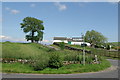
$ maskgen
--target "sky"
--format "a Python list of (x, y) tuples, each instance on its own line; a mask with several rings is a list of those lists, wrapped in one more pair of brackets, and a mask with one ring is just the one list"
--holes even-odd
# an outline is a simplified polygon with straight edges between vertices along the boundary
[(109, 42), (117, 42), (118, 40), (118, 4), (114, 2), (3, 2), (2, 5), (2, 19), (0, 16), (0, 22), (2, 22), (2, 34), (0, 34), (0, 38), (2, 38), (4, 42), (5, 41), (16, 41), (21, 42), (19, 41), (25, 42), (25, 34), (20, 27), (20, 24), (25, 17), (33, 17), (43, 21), (43, 24), (45, 28), (44, 33), (44, 37), (43, 42), (50, 43), (53, 39), (53, 37), (81, 37), (81, 33), (85, 34), (87, 30), (88, 31), (94, 30), (101, 33), (106, 37), (107, 37)]

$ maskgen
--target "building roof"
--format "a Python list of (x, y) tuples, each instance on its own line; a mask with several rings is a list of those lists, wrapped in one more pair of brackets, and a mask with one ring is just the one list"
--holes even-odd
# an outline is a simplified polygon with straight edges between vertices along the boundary
[(82, 37), (72, 37), (72, 39), (82, 39)]
[(67, 40), (67, 37), (54, 37), (54, 40)]
[(74, 42), (83, 42), (83, 40), (71, 40), (73, 39), (67, 41)]

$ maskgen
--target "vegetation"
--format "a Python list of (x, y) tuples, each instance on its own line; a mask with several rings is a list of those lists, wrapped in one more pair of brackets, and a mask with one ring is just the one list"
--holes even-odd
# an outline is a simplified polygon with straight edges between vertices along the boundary
[(105, 44), (107, 45), (111, 45), (111, 48), (116, 50), (120, 50), (120, 42), (109, 42)]
[[(27, 17), (23, 19), (23, 23), (20, 24), (22, 29), (23, 29), (23, 32), (26, 33), (26, 38), (28, 42), (29, 40), (33, 43), (16, 43), (6, 42), (0, 43), (2, 48), (2, 56), (0, 56), (2, 59), (2, 64), (3, 69), (2, 70), (3, 72), (22, 73), (35, 73), (54, 74), (63, 74), (74, 73), (93, 72), (105, 69), (108, 67), (110, 67), (110, 63), (102, 57), (105, 54), (103, 53), (108, 54), (108, 52), (107, 50), (91, 48), (90, 47), (86, 47), (86, 49), (91, 51), (93, 53), (89, 54), (86, 54), (85, 59), (85, 67), (83, 64), (83, 57), (82, 50), (78, 51), (73, 51), (79, 49), (67, 50), (65, 49), (66, 45), (68, 45), (63, 42), (62, 42), (58, 45), (60, 49), (61, 50), (57, 50), (53, 49), (41, 44), (38, 44), (38, 41), (42, 41), (43, 37), (43, 29), (44, 31), (43, 21), (40, 20), (32, 17)], [(90, 43), (94, 46), (99, 46), (103, 44), (107, 41), (107, 38), (105, 37), (100, 33), (96, 31), (92, 30), (93, 31), (87, 31), (85, 37), (84, 36), (85, 41)], [(84, 48), (81, 46), (82, 47), (74, 45), (72, 46), (74, 47), (82, 49)], [(106, 44), (107, 46), (108, 51), (110, 48), (109, 43), (108, 45)], [(96, 60), (95, 55), (99, 55), (98, 56)], [(68, 48), (71, 49), (71, 48), (69, 44)], [(112, 53), (109, 53), (109, 57), (110, 55)], [(1, 66), (1, 62), (0, 64)], [(35, 42), (37, 43), (34, 43)]]
[(63, 66), (57, 69), (50, 68), (46, 68), (43, 70), (37, 71), (33, 71), (35, 70), (31, 67), (25, 64), (16, 63), (12, 64), (8, 64), (4, 63), (2, 65), (3, 69), (2, 70), (3, 72), (12, 73), (35, 73), (50, 74), (64, 74), (77, 73), (90, 72), (94, 72), (98, 71), (103, 70), (111, 66), (109, 62), (107, 60), (103, 60), (101, 64), (87, 64), (84, 66), (81, 64), (72, 64)]
[(109, 42), (106, 44), (114, 46), (119, 46), (120, 42)]
[[(105, 61), (99, 55), (98, 59), (100, 62), (100, 64), (93, 64), (91, 63), (95, 60), (94, 56), (90, 55), (91, 54), (86, 54), (86, 66), (83, 66), (82, 61), (83, 61), (82, 56), (82, 52), (77, 51), (73, 51), (64, 49), (65, 50), (59, 50), (57, 51), (52, 49), (40, 44), (34, 43), (19, 43), (3, 42), (2, 45), (3, 51), (2, 49), (3, 57), (1, 58), (7, 59), (11, 58), (19, 60), (19, 59), (24, 60), (29, 60), (31, 61), (26, 63), (18, 62), (3, 62), (3, 72), (7, 72), (22, 73), (49, 73), (53, 74), (53, 73), (57, 74), (64, 73), (76, 73), (83, 72), (96, 71), (104, 69), (108, 67), (109, 63), (104, 64)], [(65, 64), (63, 64), (64, 61), (68, 62)], [(99, 65), (99, 68), (95, 69), (94, 68), (98, 67)], [(22, 71), (21, 68), (24, 68)], [(102, 68), (100, 67), (101, 65), (102, 67)], [(19, 68), (21, 69), (18, 69)]]
[(33, 63), (27, 63), (32, 67), (33, 67), (35, 71), (37, 71), (45, 69), (49, 64), (49, 56), (44, 54), (40, 54), (42, 55), (37, 56), (32, 59)]
[(54, 54), (53, 52), (50, 56), (49, 65), (50, 68), (61, 68), (59, 67), (63, 66), (62, 60), (60, 56), (60, 54), (58, 54), (54, 52)]
[(59, 46), (61, 49), (62, 50), (66, 49), (65, 48), (65, 43), (63, 42), (62, 41), (59, 45)]
[[(65, 44), (68, 46), (73, 47), (79, 49), (83, 49), (85, 48), (79, 45), (73, 45)], [(91, 48), (86, 46), (85, 49), (86, 50), (90, 51), (91, 49)]]
[[(108, 48), (108, 46), (106, 49), (100, 48), (95, 48), (89, 47), (85, 47), (85, 50), (90, 51), (92, 52), (90, 53), (89, 54), (102, 56), (112, 58), (119, 58), (120, 54), (119, 51), (110, 51)], [(67, 44), (65, 45), (70, 46), (78, 49), (82, 49), (84, 48), (79, 45), (71, 45)], [(113, 47), (112, 49), (114, 49)]]
[(2, 58), (9, 58), (24, 59), (28, 59), (35, 58), (44, 54), (44, 56), (46, 56), (48, 51), (50, 50), (50, 49), (43, 45), (42, 45), (35, 43), (15, 43), (7, 42), (3, 42), (2, 45)]
[(107, 40), (107, 38), (105, 37), (100, 33), (94, 30), (90, 30), (92, 31), (87, 31), (84, 38), (86, 43), (87, 42), (88, 42), (94, 46), (97, 45), (98, 46), (105, 43)]
[(26, 35), (26, 37), (27, 41), (31, 40), (32, 44), (34, 42), (38, 42), (40, 39), (40, 42), (43, 38), (43, 29), (44, 31), (43, 21), (39, 20), (35, 18), (29, 17), (27, 17), (23, 19), (23, 23), (19, 24), (21, 25), (21, 27), (25, 33), (28, 33), (28, 35)]

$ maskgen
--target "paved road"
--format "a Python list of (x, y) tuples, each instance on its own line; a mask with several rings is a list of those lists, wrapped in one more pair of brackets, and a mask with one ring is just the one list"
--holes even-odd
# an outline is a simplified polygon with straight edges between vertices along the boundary
[(111, 63), (112, 65), (113, 66), (103, 71), (89, 73), (85, 73), (73, 74), (11, 74), (3, 73), (2, 76), (4, 78), (118, 78), (118, 60), (114, 60), (108, 59)]

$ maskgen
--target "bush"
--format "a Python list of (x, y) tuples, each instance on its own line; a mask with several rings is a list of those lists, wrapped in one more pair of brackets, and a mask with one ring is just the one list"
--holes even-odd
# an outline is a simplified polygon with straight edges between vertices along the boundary
[(110, 50), (110, 45), (107, 45), (107, 50)]
[(64, 60), (67, 61), (77, 61), (78, 59), (78, 54), (73, 53), (69, 53), (65, 55)]
[[(70, 54), (66, 54), (64, 58), (65, 61), (79, 61), (81, 64), (83, 61), (83, 55), (81, 54), (69, 53)], [(85, 58), (86, 63), (90, 64), (94, 59), (94, 57), (89, 55), (86, 55)]]
[(48, 65), (45, 61), (37, 60), (39, 61), (35, 61), (33, 67), (35, 71), (41, 70), (45, 69)]
[(50, 48), (50, 50), (49, 48), (47, 52), (52, 52), (56, 50), (52, 48)]
[(33, 58), (33, 62), (32, 67), (33, 67), (35, 71), (42, 70), (46, 68), (48, 66), (49, 58), (48, 56), (44, 54), (45, 55), (35, 56), (37, 57)]
[(51, 53), (50, 56), (49, 63), (49, 67), (52, 68), (58, 68), (62, 66), (63, 66), (62, 59), (59, 54), (55, 53)]
[(65, 43), (63, 42), (62, 41), (59, 45), (59, 47), (62, 49), (60, 50), (64, 50), (65, 46)]
[(79, 55), (78, 57), (77, 55), (77, 61), (81, 62), (82, 60), (83, 62), (83, 55)]
[(98, 56), (98, 61), (102, 61), (105, 60), (104, 57), (100, 56)]
[(87, 64), (91, 64), (94, 59), (92, 56), (86, 56), (85, 59)]

